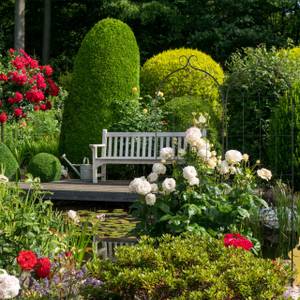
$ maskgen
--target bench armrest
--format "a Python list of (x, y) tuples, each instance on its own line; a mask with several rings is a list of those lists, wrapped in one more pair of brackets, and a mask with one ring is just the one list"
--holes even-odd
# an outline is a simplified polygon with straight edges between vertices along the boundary
[(102, 148), (106, 147), (106, 144), (89, 144), (89, 146), (92, 150), (93, 159), (98, 158), (98, 148)]

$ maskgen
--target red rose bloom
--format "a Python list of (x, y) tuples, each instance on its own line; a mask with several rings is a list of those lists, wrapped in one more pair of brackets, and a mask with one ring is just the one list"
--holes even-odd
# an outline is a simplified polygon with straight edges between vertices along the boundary
[(72, 252), (71, 251), (67, 251), (66, 253), (65, 251), (65, 256), (67, 257), (71, 257), (72, 256)]
[(39, 90), (35, 89), (37, 88), (33, 88), (27, 92), (26, 93), (26, 99), (30, 101), (31, 102), (35, 102), (37, 103), (43, 100), (44, 100), (45, 97), (43, 92)]
[(8, 118), (5, 112), (1, 112), (3, 113), (0, 113), (0, 123), (6, 123), (6, 122)]
[(27, 60), (30, 67), (31, 68), (37, 68), (38, 66), (38, 61), (29, 57), (28, 56)]
[(46, 84), (46, 83), (42, 74), (40, 73), (38, 73), (35, 77), (37, 85), (38, 88), (41, 89), (45, 89), (47, 87)]
[(21, 100), (22, 102), (23, 96), (20, 92), (17, 91), (15, 94), (15, 97), (14, 98), (16, 103), (20, 102)]
[(24, 68), (28, 63), (27, 59), (25, 57), (21, 56), (17, 56), (12, 62), (13, 66), (17, 69), (19, 70)]
[(37, 262), (37, 258), (36, 254), (32, 251), (28, 250), (22, 250), (24, 251), (20, 251), (18, 256), (17, 258), (17, 262), (23, 271), (24, 270), (31, 270), (36, 266)]
[(8, 100), (7, 100), (10, 105), (14, 104), (15, 103), (15, 99), (11, 97), (9, 97)]
[(34, 107), (34, 111), (39, 111), (40, 109), (39, 105), (35, 105)]
[(248, 251), (253, 247), (253, 243), (245, 237), (239, 234), (225, 234), (224, 239), (224, 245), (227, 247), (232, 246), (236, 248), (242, 248)]
[(50, 101), (46, 101), (46, 106), (47, 110), (50, 110), (52, 107), (52, 103)]
[(20, 108), (15, 108), (14, 111), (14, 115), (17, 117), (21, 117), (23, 114), (23, 110)]
[(45, 73), (49, 78), (53, 73), (53, 70), (51, 66), (50, 65), (46, 65), (41, 68)]
[(10, 72), (11, 78), (11, 80), (18, 85), (24, 85), (26, 83), (27, 79), (27, 78), (26, 74), (20, 74), (16, 71), (15, 71), (11, 73)]
[(47, 110), (46, 104), (41, 104), (40, 107), (41, 110), (43, 111)]
[(59, 88), (54, 82), (52, 79), (48, 79), (49, 91), (48, 91), (51, 96), (57, 96), (59, 92)]
[(40, 278), (45, 278), (49, 276), (51, 268), (51, 263), (49, 259), (50, 258), (45, 257), (43, 258), (39, 258), (36, 265), (35, 269), (36, 275)]
[(7, 81), (8, 79), (8, 77), (4, 74), (0, 74), (0, 80), (3, 81)]

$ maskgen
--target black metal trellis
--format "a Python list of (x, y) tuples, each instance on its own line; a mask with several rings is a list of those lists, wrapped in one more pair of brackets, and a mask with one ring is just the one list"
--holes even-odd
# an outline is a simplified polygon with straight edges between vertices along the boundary
[(222, 89), (222, 85), (218, 82), (217, 78), (206, 70), (200, 68), (194, 65), (193, 66), (192, 60), (196, 60), (197, 62), (197, 56), (193, 55), (192, 55), (188, 57), (183, 55), (179, 57), (179, 63), (181, 66), (168, 74), (161, 80), (156, 90), (156, 94), (161, 90), (163, 86), (168, 80), (171, 77), (175, 74), (181, 71), (186, 70), (189, 68), (193, 69), (206, 75), (212, 79), (214, 83), (217, 87), (222, 103), (222, 121), (221, 119), (222, 126), (221, 130), (222, 148), (222, 156), (224, 156), (225, 150), (226, 149), (228, 144), (227, 135), (227, 121), (226, 123), (227, 117), (227, 98)]
[[(201, 72), (211, 78), (217, 87), (222, 103), (222, 127), (221, 131), (222, 147), (222, 157), (224, 157), (225, 152), (228, 148), (228, 120), (227, 116), (228, 112), (227, 108), (228, 102), (228, 97), (230, 89), (230, 84), (224, 91), (222, 84), (218, 82), (215, 76), (214, 76), (206, 70), (200, 68), (192, 64), (192, 60), (197, 60), (197, 58), (194, 54), (188, 57), (186, 56), (180, 56), (179, 61), (180, 67), (179, 67), (171, 72), (161, 80), (156, 90), (156, 94), (157, 93), (162, 90), (164, 85), (168, 80), (171, 77), (175, 74), (181, 71), (186, 70), (189, 68), (199, 72)], [(294, 157), (295, 143), (295, 102), (294, 97), (292, 97), (291, 106), (291, 129), (290, 136), (291, 148), (290, 150), (292, 159), (291, 168), (291, 176), (290, 180), (291, 192), (291, 200), (289, 210), (290, 208), (291, 214), (290, 220), (291, 226), (290, 242), (291, 248), (291, 270), (294, 271), (294, 254), (293, 247), (295, 240), (294, 241), (295, 223), (295, 193), (294, 189), (295, 183)], [(243, 115), (243, 120), (242, 145), (244, 151), (245, 145), (245, 137), (246, 137), (244, 128), (245, 126), (245, 98), (246, 97), (242, 96), (243, 100), (243, 111), (241, 112)], [(262, 155), (262, 149), (261, 145), (263, 141), (262, 134), (262, 116), (259, 116), (259, 132), (258, 136), (260, 145), (259, 150), (259, 159)], [(261, 107), (261, 96), (258, 100), (259, 110)], [(290, 82), (286, 82), (289, 87), (291, 86)], [(291, 280), (291, 285), (293, 285), (293, 277)]]

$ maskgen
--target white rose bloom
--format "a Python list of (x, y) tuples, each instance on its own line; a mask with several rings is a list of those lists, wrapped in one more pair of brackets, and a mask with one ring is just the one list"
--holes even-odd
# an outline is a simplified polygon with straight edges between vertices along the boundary
[(155, 94), (159, 97), (163, 97), (164, 95), (164, 93), (160, 91), (159, 91)]
[(161, 163), (154, 163), (152, 168), (152, 172), (157, 173), (155, 174), (160, 174), (164, 175), (166, 172), (166, 166)]
[(217, 164), (217, 160), (216, 157), (211, 157), (213, 158), (208, 159), (207, 164), (210, 169), (214, 169), (215, 168)]
[(199, 150), (202, 149), (207, 151), (211, 151), (210, 150), (211, 147), (209, 142), (204, 139), (201, 138), (198, 144), (197, 143), (197, 147)]
[(199, 185), (199, 184), (200, 181), (198, 177), (193, 177), (188, 180), (190, 186)]
[(152, 206), (156, 203), (156, 195), (151, 193), (147, 194), (145, 197), (145, 201), (147, 205)]
[(243, 153), (243, 159), (246, 163), (249, 159), (249, 155), (245, 153), (244, 155)]
[(221, 161), (221, 162), (219, 166), (219, 170), (220, 174), (224, 175), (228, 173), (229, 173), (229, 166), (226, 160), (225, 160)]
[(147, 178), (150, 183), (157, 181), (158, 177), (158, 174), (154, 172), (153, 172), (149, 174)]
[(191, 127), (186, 131), (185, 136), (187, 143), (188, 143), (192, 146), (196, 146), (199, 142), (200, 138), (202, 137), (201, 130), (197, 127)]
[(225, 158), (228, 163), (231, 164), (239, 163), (243, 158), (242, 154), (240, 154), (242, 153), (236, 150), (230, 150), (225, 153)]
[(147, 180), (143, 180), (139, 182), (136, 187), (136, 193), (141, 195), (145, 195), (151, 192), (151, 185)]
[(151, 186), (151, 192), (153, 193), (157, 193), (158, 191), (158, 185), (156, 183), (152, 183)]
[(267, 181), (268, 181), (272, 178), (272, 174), (270, 170), (263, 168), (258, 170), (257, 171), (257, 175), (261, 178)]
[(201, 114), (200, 115), (197, 121), (199, 124), (206, 124), (207, 120), (205, 116)]
[(7, 274), (6, 271), (2, 270), (3, 274), (0, 274), (0, 299), (11, 299), (15, 297), (19, 294), (20, 286), (19, 279), (14, 276)]
[(9, 181), (8, 177), (4, 176), (6, 175), (0, 174), (0, 183), (7, 183)]
[(163, 181), (162, 185), (163, 191), (168, 194), (174, 191), (175, 191), (176, 187), (176, 181), (172, 178), (167, 178)]
[(175, 155), (174, 150), (170, 147), (165, 147), (160, 150), (160, 158), (163, 160), (169, 160), (173, 159)]
[(136, 192), (136, 188), (138, 184), (139, 184), (143, 181), (146, 180), (145, 177), (141, 177), (137, 178), (133, 178), (135, 179), (131, 181), (129, 185), (129, 190), (132, 192)]
[(72, 210), (69, 210), (67, 213), (68, 217), (73, 220), (76, 221), (78, 218), (76, 211)]
[(203, 148), (201, 149), (199, 149), (198, 152), (198, 156), (205, 160), (207, 160), (211, 157), (211, 153), (210, 151)]
[(230, 174), (236, 174), (237, 172), (237, 168), (233, 166), (229, 166), (229, 170)]
[(184, 168), (183, 171), (183, 177), (188, 180), (189, 180), (194, 177), (198, 177), (196, 176), (198, 175), (196, 169), (192, 166), (188, 166)]

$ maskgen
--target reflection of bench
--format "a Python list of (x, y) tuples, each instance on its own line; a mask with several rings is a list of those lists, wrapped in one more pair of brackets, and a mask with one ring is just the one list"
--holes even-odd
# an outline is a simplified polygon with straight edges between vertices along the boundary
[[(104, 128), (102, 135), (102, 144), (91, 144), (90, 146), (92, 150), (93, 178), (93, 183), (97, 183), (99, 176), (104, 182), (106, 179), (106, 164), (152, 164), (161, 160), (159, 156), (160, 154), (160, 149), (164, 147), (170, 147), (174, 149), (175, 159), (178, 157), (178, 151), (186, 149), (185, 132), (109, 132)], [(98, 148), (101, 148), (101, 156), (98, 156)], [(98, 175), (98, 168), (101, 167), (101, 173)]]

